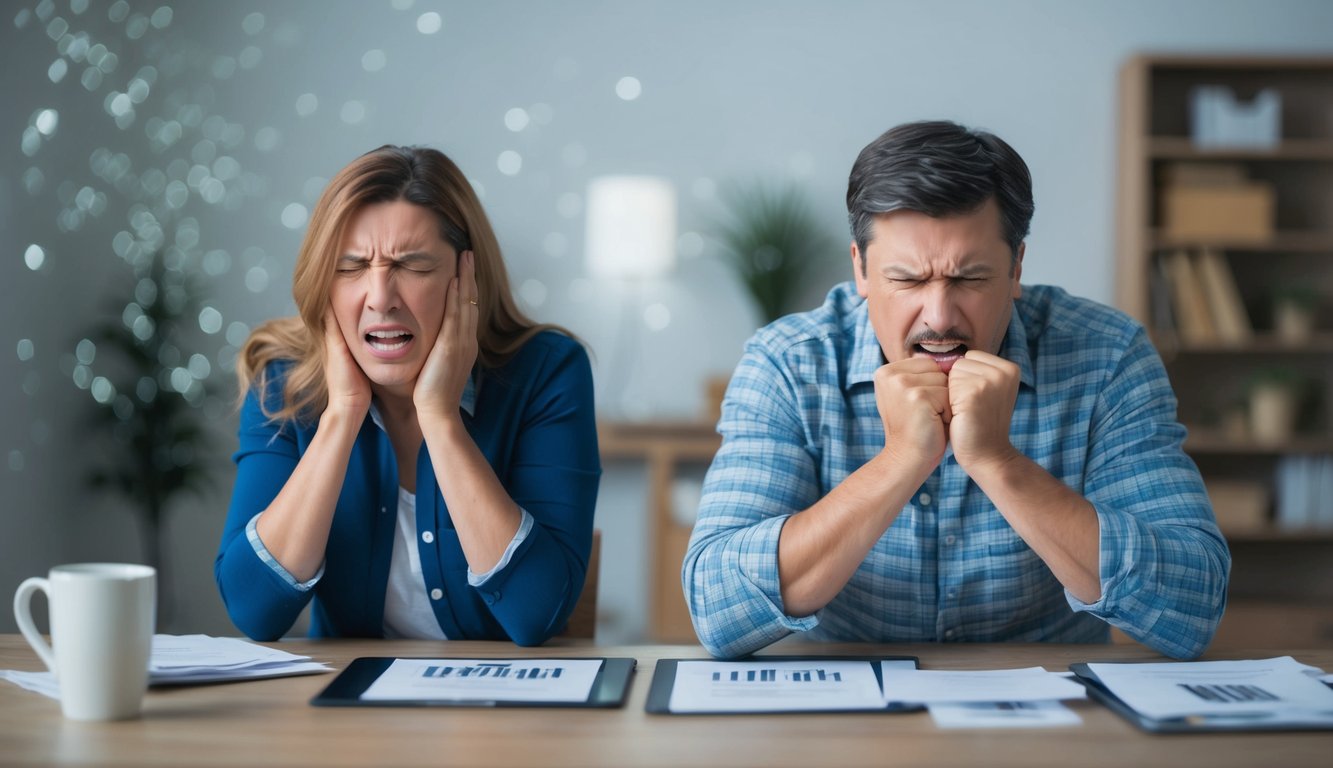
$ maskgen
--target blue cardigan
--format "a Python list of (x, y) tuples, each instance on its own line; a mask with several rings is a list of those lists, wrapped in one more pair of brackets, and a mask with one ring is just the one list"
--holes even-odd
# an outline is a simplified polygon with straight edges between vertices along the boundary
[[(434, 542), (417, 541), (427, 591), (442, 590), (443, 598), (431, 602), (445, 636), (455, 639), (510, 639), (522, 646), (539, 644), (563, 629), (583, 586), (591, 544), (594, 509), (600, 474), (591, 371), (585, 349), (568, 337), (549, 331), (533, 336), (504, 367), (475, 371), (473, 415), (463, 412), (465, 426), (514, 502), (534, 517), (534, 524), (507, 564), (477, 588), (468, 584), (468, 566), (424, 443), (417, 457), (417, 530), (434, 532)], [(313, 597), (311, 637), (383, 637), (384, 604), (398, 508), (397, 463), (389, 438), (367, 415), (355, 442), (327, 544), (324, 574), (313, 588), (301, 591), (261, 559), (246, 536), (246, 525), (277, 496), (313, 437), (316, 425), (301, 422), (273, 423), (262, 414), (257, 392), (250, 392), (241, 411), (235, 485), (214, 574), (231, 619), (240, 630), (255, 640), (274, 640), (285, 634)], [(274, 363), (265, 395), (272, 411), (280, 404), (287, 363)]]

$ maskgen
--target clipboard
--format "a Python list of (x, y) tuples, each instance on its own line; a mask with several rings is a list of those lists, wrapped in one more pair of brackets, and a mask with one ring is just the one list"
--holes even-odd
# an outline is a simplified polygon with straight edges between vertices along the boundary
[[(776, 715), (801, 714), (890, 713), (919, 712), (924, 710), (923, 706), (915, 704), (890, 703), (880, 707), (806, 710), (792, 710), (788, 709), (704, 712), (675, 712), (670, 709), (670, 699), (675, 682), (678, 662), (709, 661), (713, 659), (685, 658), (662, 659), (657, 662), (644, 710), (651, 714), (682, 716), (751, 715), (755, 714)], [(914, 668), (919, 668), (919, 658), (914, 656), (830, 656), (778, 655), (774, 656), (754, 656), (736, 660), (759, 664), (770, 662), (864, 661), (870, 663), (877, 682), (882, 687), (883, 681), (879, 661), (910, 661)]]
[[(493, 699), (438, 699), (364, 700), (360, 695), (385, 672), (394, 661), (412, 657), (360, 657), (355, 659), (322, 691), (310, 700), (310, 704), (319, 707), (447, 707), (482, 708), (618, 708), (623, 706), (629, 689), (629, 681), (637, 665), (636, 659), (624, 657), (574, 657), (498, 658), (487, 661), (504, 662), (549, 662), (583, 660), (597, 660), (603, 663), (593, 682), (587, 700), (579, 702), (551, 702)], [(416, 657), (421, 658), (448, 660), (448, 657)]]
[(1284, 721), (1278, 717), (1265, 717), (1259, 718), (1190, 716), (1184, 717), (1158, 718), (1146, 716), (1131, 707), (1108, 689), (1086, 663), (1073, 663), (1069, 668), (1086, 688), (1090, 697), (1142, 730), (1158, 734), (1203, 733), (1214, 732), (1247, 732), (1322, 731), (1333, 730), (1333, 725), (1307, 722)]

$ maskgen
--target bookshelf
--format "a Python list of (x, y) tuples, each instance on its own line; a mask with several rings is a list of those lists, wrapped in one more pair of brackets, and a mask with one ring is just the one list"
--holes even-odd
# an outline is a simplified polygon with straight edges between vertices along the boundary
[[(1181, 419), (1191, 431), (1185, 446), (1209, 484), (1234, 556), (1230, 606), (1218, 640), (1333, 646), (1333, 495), (1316, 501), (1324, 521), (1288, 526), (1278, 516), (1284, 494), (1294, 496), (1279, 469), (1294, 462), (1333, 461), (1333, 177), (1333, 57), (1147, 56), (1132, 58), (1121, 72), (1116, 304), (1148, 327), (1175, 387)], [(1225, 86), (1243, 103), (1265, 88), (1278, 92), (1281, 101), (1278, 140), (1270, 144), (1199, 146), (1192, 103), (1199, 86)], [(1197, 177), (1239, 175), (1250, 190), (1260, 187), (1267, 206), (1264, 228), (1249, 232), (1227, 231), (1235, 222), (1222, 220), (1211, 233), (1207, 220), (1184, 233), (1179, 211), (1167, 199), (1178, 192), (1186, 172)], [(1279, 439), (1258, 438), (1253, 393), (1257, 381), (1279, 375), (1295, 386), (1293, 427)], [(1198, 278), (1200, 261), (1220, 258), (1227, 282), (1233, 282), (1244, 325), (1243, 334), (1218, 334), (1218, 317), (1226, 312), (1226, 299)], [(1220, 508), (1233, 500), (1212, 489), (1240, 484), (1253, 490), (1246, 524), (1229, 527)], [(1281, 331), (1278, 303), (1299, 293), (1312, 329), (1299, 335)], [(1198, 327), (1201, 306), (1212, 322)], [(1181, 277), (1193, 278), (1194, 286), (1180, 286)]]

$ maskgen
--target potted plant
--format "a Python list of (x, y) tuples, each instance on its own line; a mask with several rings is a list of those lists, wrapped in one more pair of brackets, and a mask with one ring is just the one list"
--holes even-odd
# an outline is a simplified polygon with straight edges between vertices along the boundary
[(735, 187), (722, 196), (728, 217), (717, 225), (716, 236), (730, 264), (750, 294), (759, 310), (764, 323), (771, 322), (794, 309), (791, 305), (795, 291), (809, 273), (810, 267), (834, 253), (835, 243), (803, 192), (794, 185), (753, 184)]
[(1303, 382), (1299, 374), (1288, 368), (1274, 366), (1261, 369), (1252, 376), (1247, 387), (1250, 436), (1255, 442), (1265, 445), (1279, 445), (1290, 440), (1294, 431)]
[(1319, 293), (1309, 284), (1293, 284), (1278, 286), (1273, 293), (1273, 320), (1274, 330), (1280, 339), (1289, 344), (1301, 344), (1308, 341), (1314, 329), (1314, 321), (1320, 298)]
[[(127, 498), (138, 515), (144, 562), (162, 572), (164, 564), (161, 531), (167, 506), (182, 493), (199, 492), (211, 486), (208, 464), (210, 443), (201, 407), (206, 395), (204, 381), (208, 373), (187, 353), (189, 321), (198, 316), (199, 304), (194, 279), (183, 269), (169, 269), (162, 251), (142, 255), (132, 263), (136, 279), (130, 305), (116, 305), (88, 335), (96, 344), (96, 363), (107, 374), (93, 379), (90, 388), (95, 404), (90, 439), (107, 443), (86, 480), (92, 488), (113, 490)], [(163, 616), (167, 613), (166, 589), (158, 596)]]

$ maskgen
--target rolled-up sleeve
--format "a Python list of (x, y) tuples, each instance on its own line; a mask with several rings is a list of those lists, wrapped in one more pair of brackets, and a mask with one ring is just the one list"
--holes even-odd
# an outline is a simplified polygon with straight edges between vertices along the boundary
[(562, 630), (581, 593), (588, 564), (600, 470), (591, 367), (583, 347), (568, 339), (553, 349), (546, 363), (534, 375), (533, 398), (525, 407), (506, 476), (500, 479), (513, 500), (524, 512), (525, 520), (502, 561), (483, 577), (468, 577), (472, 587), (480, 592), (487, 607), (516, 645), (537, 645)]
[[(231, 500), (215, 565), (215, 577), (228, 614), (237, 628), (252, 639), (263, 641), (277, 640), (289, 630), (314, 594), (314, 590), (297, 582), (284, 569), (266, 561), (267, 549), (254, 543), (247, 532), (251, 523), (276, 497), (294, 470), (300, 457), (292, 425), (276, 423), (262, 413), (258, 392), (252, 391), (247, 397), (240, 412), (239, 448), (234, 455), (237, 471)], [(270, 372), (269, 382), (278, 380), (273, 368)]]
[(793, 384), (761, 341), (751, 340), (726, 392), (718, 428), (724, 440), (705, 477), (701, 504), (682, 568), (682, 586), (696, 632), (705, 650), (717, 657), (738, 657), (760, 649), (794, 631), (811, 630), (818, 622), (814, 616), (788, 616), (783, 608), (778, 567), (778, 544), (783, 525), (790, 516), (819, 501), (816, 464), (804, 436), (806, 431), (796, 410)]
[(1231, 562), (1229, 550), (1218, 528), (1197, 467), (1182, 449), (1186, 429), (1176, 421), (1176, 401), (1161, 360), (1140, 328), (1100, 397), (1092, 427), (1084, 494), (1096, 510), (1100, 528), (1100, 600), (1089, 605), (1066, 593), (1071, 608), (1098, 616), (1140, 642), (1171, 657), (1186, 659), (1200, 655), (1211, 641), (1224, 610)]

